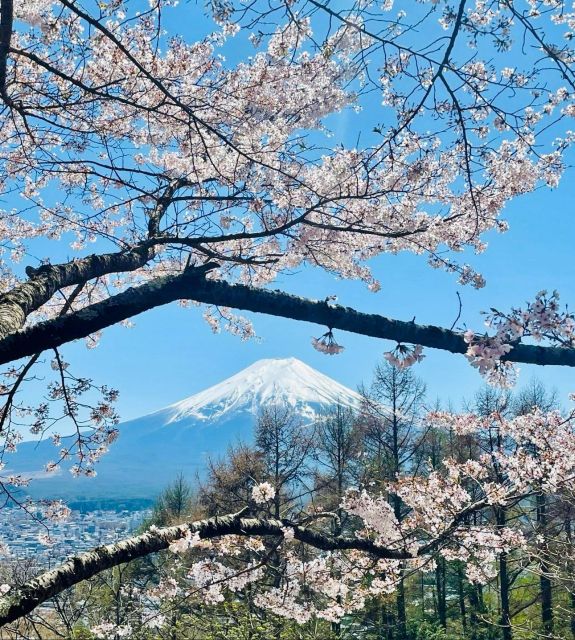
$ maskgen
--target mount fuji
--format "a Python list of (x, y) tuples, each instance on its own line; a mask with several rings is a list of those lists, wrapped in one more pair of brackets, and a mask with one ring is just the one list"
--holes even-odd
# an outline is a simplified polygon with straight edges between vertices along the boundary
[(5, 473), (19, 473), (34, 477), (28, 492), (35, 498), (60, 498), (69, 500), (100, 499), (153, 498), (180, 473), (191, 480), (205, 472), (208, 459), (222, 457), (230, 445), (253, 440), (254, 425), (259, 411), (273, 404), (286, 404), (306, 422), (312, 422), (318, 413), (336, 405), (357, 409), (360, 401), (358, 394), (295, 358), (260, 360), (222, 382), (183, 400), (152, 413), (120, 424), (118, 439), (96, 466), (97, 478), (73, 478), (65, 468), (49, 475), (43, 472), (46, 462), (54, 457), (54, 446), (49, 441), (21, 443), (16, 454), (10, 456)]

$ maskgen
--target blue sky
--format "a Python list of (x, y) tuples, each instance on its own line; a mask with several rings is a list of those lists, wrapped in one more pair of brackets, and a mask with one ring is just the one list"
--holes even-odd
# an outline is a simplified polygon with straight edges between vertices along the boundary
[[(459, 325), (482, 331), (480, 311), (495, 307), (504, 310), (533, 298), (539, 289), (559, 289), (563, 302), (575, 304), (573, 245), (575, 226), (572, 204), (575, 198), (574, 171), (568, 170), (557, 190), (542, 189), (512, 202), (505, 212), (512, 228), (505, 234), (492, 233), (486, 237), (489, 247), (483, 255), (463, 257), (487, 278), (487, 286), (480, 291), (458, 285), (455, 276), (429, 267), (424, 257), (409, 255), (383, 256), (373, 262), (374, 275), (383, 283), (378, 294), (370, 293), (361, 283), (338, 280), (318, 269), (308, 268), (280, 279), (275, 286), (289, 292), (318, 299), (335, 294), (340, 304), (396, 318), (450, 327), (458, 313), (457, 291), (462, 296), (463, 310)], [(326, 374), (353, 388), (363, 381), (368, 381), (383, 352), (394, 347), (392, 343), (337, 331), (336, 338), (346, 349), (340, 356), (326, 356), (312, 349), (311, 338), (325, 332), (325, 327), (251, 314), (259, 339), (245, 342), (226, 333), (214, 335), (197, 310), (171, 305), (134, 318), (135, 329), (115, 327), (106, 331), (97, 349), (89, 351), (80, 343), (63, 347), (65, 358), (75, 364), (75, 373), (120, 389), (119, 412), (125, 420), (144, 414), (181, 399), (220, 381), (261, 358), (297, 357)], [(430, 403), (437, 398), (457, 403), (470, 396), (482, 385), (482, 379), (463, 357), (427, 349), (425, 361), (414, 369), (428, 384)], [(522, 366), (520, 384), (536, 377), (558, 389), (562, 398), (575, 389), (575, 370)], [(355, 142), (357, 118), (343, 113), (331, 122), (335, 138)], [(369, 115), (377, 121), (379, 116), (372, 103)], [(239, 51), (245, 46), (238, 42)]]

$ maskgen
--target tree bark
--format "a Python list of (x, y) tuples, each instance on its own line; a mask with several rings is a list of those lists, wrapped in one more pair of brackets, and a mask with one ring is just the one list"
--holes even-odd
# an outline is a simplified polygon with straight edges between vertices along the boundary
[(50, 300), (59, 289), (79, 284), (108, 274), (133, 271), (145, 265), (152, 255), (151, 249), (103, 254), (95, 254), (63, 264), (42, 266), (36, 269), (29, 267), (25, 270), (30, 278), (0, 296), (0, 340), (21, 329), (24, 325), (29, 315)]

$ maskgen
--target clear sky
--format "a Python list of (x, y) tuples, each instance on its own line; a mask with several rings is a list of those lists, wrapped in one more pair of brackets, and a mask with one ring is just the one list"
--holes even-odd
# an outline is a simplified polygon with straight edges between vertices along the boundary
[[(488, 250), (480, 256), (463, 256), (488, 279), (486, 287), (480, 291), (458, 285), (456, 276), (428, 267), (425, 257), (409, 255), (383, 256), (373, 263), (374, 274), (383, 284), (379, 294), (370, 293), (361, 283), (338, 280), (318, 269), (309, 268), (282, 278), (274, 286), (295, 294), (320, 299), (335, 293), (340, 304), (396, 318), (450, 327), (458, 313), (457, 291), (462, 296), (463, 310), (458, 325), (481, 331), (484, 325), (479, 311), (494, 307), (504, 310), (523, 304), (542, 289), (559, 289), (563, 302), (575, 304), (573, 245), (575, 226), (573, 203), (575, 199), (575, 172), (568, 169), (558, 189), (552, 191), (545, 189), (522, 197), (508, 206), (506, 215), (511, 227), (509, 233), (487, 235)], [(252, 314), (258, 339), (245, 342), (226, 333), (214, 335), (197, 309), (183, 309), (174, 304), (135, 318), (135, 329), (116, 327), (106, 330), (98, 349), (87, 351), (82, 342), (62, 348), (66, 359), (75, 363), (77, 375), (89, 376), (120, 390), (119, 408), (122, 419), (129, 419), (152, 411), (190, 395), (220, 381), (261, 358), (277, 358), (294, 356), (352, 388), (369, 379), (373, 368), (394, 344), (337, 331), (336, 338), (346, 349), (340, 356), (327, 356), (315, 351), (310, 344), (311, 338), (325, 333), (326, 327)], [(456, 405), (479, 388), (483, 381), (463, 357), (427, 349), (425, 361), (414, 369), (428, 384), (430, 401), (451, 399)], [(575, 370), (522, 366), (520, 385), (535, 376), (558, 389), (562, 398), (575, 389)], [(364, 117), (342, 114), (330, 123), (337, 139), (356, 140), (358, 122)]]

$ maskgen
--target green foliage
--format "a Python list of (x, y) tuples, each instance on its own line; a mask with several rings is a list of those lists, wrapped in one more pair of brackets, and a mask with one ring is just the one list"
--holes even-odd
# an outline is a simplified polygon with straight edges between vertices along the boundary
[(153, 524), (157, 526), (166, 526), (175, 522), (179, 522), (191, 513), (193, 505), (193, 488), (183, 475), (179, 474), (173, 482), (159, 496), (154, 506), (152, 514), (146, 526)]
[(421, 621), (419, 622), (413, 622), (409, 627), (408, 633), (410, 638), (414, 640), (461, 640), (461, 634), (456, 632), (448, 631), (436, 622)]
[(67, 640), (95, 640), (95, 636), (91, 632), (90, 630), (83, 626), (80, 626), (74, 629), (73, 629)]

